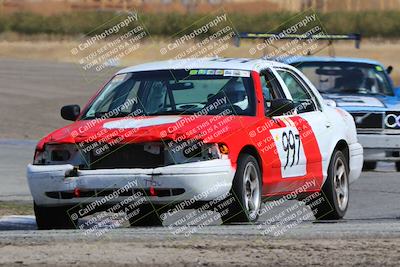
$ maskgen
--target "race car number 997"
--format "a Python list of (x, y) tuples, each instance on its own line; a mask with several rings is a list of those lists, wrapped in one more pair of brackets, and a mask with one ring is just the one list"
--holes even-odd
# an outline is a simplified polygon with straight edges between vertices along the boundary
[(294, 127), (283, 127), (285, 128), (274, 129), (270, 131), (273, 137), (281, 165), (282, 178), (287, 178), (291, 177), (304, 176), (306, 173), (306, 165), (307, 161), (305, 155), (304, 150), (298, 130)]
[(292, 165), (297, 165), (299, 164), (300, 152), (300, 148), (301, 144), (300, 139), (300, 135), (298, 134), (293, 134), (293, 133), (292, 129), (287, 132), (283, 132), (282, 135), (282, 145), (283, 149), (286, 153), (286, 162), (284, 166), (284, 170), (288, 167), (289, 163), (291, 160), (290, 167), (294, 166)]

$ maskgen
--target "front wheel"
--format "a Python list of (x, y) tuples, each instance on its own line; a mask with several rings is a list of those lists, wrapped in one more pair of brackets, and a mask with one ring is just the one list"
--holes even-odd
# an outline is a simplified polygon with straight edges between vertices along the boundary
[(311, 207), (317, 220), (335, 220), (343, 218), (346, 212), (348, 207), (349, 197), (349, 181), (348, 177), (349, 171), (347, 160), (342, 151), (336, 150), (332, 156), (329, 166), (328, 171), (328, 175), (327, 179), (324, 184), (321, 191), (321, 201), (319, 201), (317, 205)]
[(36, 219), (38, 230), (62, 229), (76, 229), (78, 221), (75, 217), (77, 217), (70, 212), (71, 207), (67, 206), (55, 207), (49, 207), (39, 206), (34, 203), (34, 211)]
[(227, 211), (220, 211), (221, 217), (223, 224), (239, 222), (253, 222), (257, 221), (261, 204), (262, 185), (261, 178), (262, 180), (261, 173), (257, 160), (252, 156), (248, 154), (243, 154), (239, 156), (236, 173), (233, 182), (232, 188), (230, 192), (230, 196), (233, 200), (229, 206), (225, 210)]
[(376, 170), (377, 162), (373, 162), (367, 161), (368, 162), (364, 162), (363, 165), (363, 171), (373, 171), (375, 168)]
[(396, 169), (397, 170), (395, 171), (400, 172), (400, 162), (397, 162), (395, 163)]

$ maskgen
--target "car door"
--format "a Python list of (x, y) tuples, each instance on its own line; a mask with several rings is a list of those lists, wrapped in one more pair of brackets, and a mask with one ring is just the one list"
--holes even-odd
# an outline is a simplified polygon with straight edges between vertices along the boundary
[(297, 106), (294, 112), (281, 116), (276, 117), (275, 119), (281, 121), (285, 126), (279, 129), (271, 130), (271, 132), (277, 139), (276, 146), (281, 165), (282, 183), (292, 191), (307, 185), (306, 189), (311, 191), (320, 188), (323, 179), (322, 164), (322, 155), (321, 151), (327, 151), (326, 145), (329, 137), (326, 130), (328, 124), (326, 116), (322, 113), (320, 104), (299, 75), (294, 70), (283, 68), (275, 68), (276, 75), (288, 99), (292, 99)]
[(301, 137), (300, 132), (301, 130), (296, 122), (301, 118), (296, 114), (288, 114), (276, 116), (271, 115), (272, 108), (271, 103), (276, 100), (287, 98), (287, 88), (279, 77), (278, 73), (272, 69), (267, 69), (260, 72), (261, 86), (264, 103), (264, 118), (256, 130), (258, 134), (253, 140), (257, 145), (260, 155), (263, 160), (263, 173), (264, 195), (271, 196), (294, 191), (303, 186), (307, 178), (310, 171), (307, 164), (306, 151), (303, 147), (303, 142), (309, 142), (308, 137)]
[[(279, 82), (271, 69), (266, 69), (261, 71), (260, 72), (260, 82), (264, 108), (264, 115), (255, 129), (256, 134), (254, 135), (253, 140), (257, 147), (263, 162), (263, 196), (277, 194), (282, 192), (282, 188), (286, 188), (285, 182), (282, 178), (281, 167), (280, 169), (281, 164), (276, 148), (277, 141), (274, 137), (274, 132), (287, 126), (280, 121), (268, 115), (270, 113), (271, 103), (272, 99), (284, 98), (285, 95)], [(290, 192), (290, 188), (286, 190)]]

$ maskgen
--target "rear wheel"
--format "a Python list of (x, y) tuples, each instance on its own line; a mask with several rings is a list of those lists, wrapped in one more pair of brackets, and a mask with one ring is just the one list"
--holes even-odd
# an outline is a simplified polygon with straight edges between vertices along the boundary
[(369, 161), (365, 162), (363, 164), (363, 170), (366, 171), (371, 171), (375, 169), (377, 165), (377, 162)]
[(248, 154), (240, 154), (238, 161), (237, 168), (233, 182), (230, 197), (234, 199), (229, 206), (225, 208), (226, 212), (220, 210), (221, 218), (223, 223), (248, 222), (253, 222), (257, 221), (261, 204), (262, 185), (261, 180), (261, 172), (257, 160), (252, 156)]
[(130, 226), (162, 226), (162, 220), (159, 215), (160, 214), (152, 205), (148, 204), (144, 205), (141, 205), (137, 208), (131, 211), (127, 212), (127, 215), (129, 220)]
[(62, 229), (76, 229), (78, 221), (77, 219), (71, 219), (75, 216), (70, 216), (73, 212), (69, 210), (73, 207), (68, 206), (56, 207), (47, 207), (39, 206), (34, 203), (34, 211), (36, 219), (38, 230)]
[(321, 195), (321, 201), (317, 201), (317, 205), (311, 207), (317, 220), (335, 220), (343, 218), (347, 210), (349, 199), (349, 182), (348, 178), (349, 170), (347, 160), (342, 151), (336, 150), (332, 156), (329, 166), (327, 179), (324, 184), (322, 188)]

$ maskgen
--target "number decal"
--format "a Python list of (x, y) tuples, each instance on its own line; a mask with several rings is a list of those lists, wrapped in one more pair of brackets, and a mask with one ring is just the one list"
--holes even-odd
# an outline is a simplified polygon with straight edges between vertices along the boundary
[[(291, 168), (293, 165), (297, 165), (299, 164), (300, 156), (301, 143), (299, 134), (294, 134), (292, 130), (290, 130), (287, 132), (283, 131), (282, 136), (282, 147), (284, 151), (285, 153), (286, 151), (286, 161), (284, 167), (285, 170), (288, 166), (289, 162), (291, 162), (290, 165)], [(292, 154), (292, 156), (290, 159), (290, 154)]]
[(307, 160), (305, 156), (303, 145), (298, 131), (296, 127), (290, 126), (287, 127), (270, 130), (272, 136), (276, 147), (278, 156), (281, 164), (281, 168), (282, 178), (297, 177), (306, 175)]

